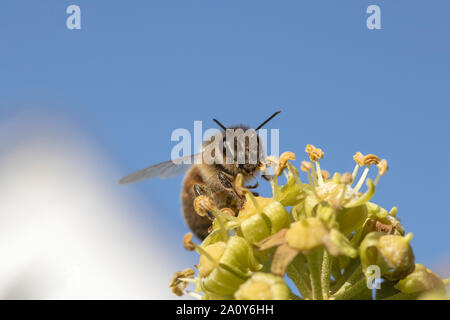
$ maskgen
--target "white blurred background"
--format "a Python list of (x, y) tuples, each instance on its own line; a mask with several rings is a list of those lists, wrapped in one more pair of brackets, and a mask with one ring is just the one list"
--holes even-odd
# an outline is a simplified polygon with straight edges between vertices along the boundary
[(169, 233), (162, 234), (157, 223), (153, 225), (140, 221), (142, 216), (159, 214), (149, 207), (142, 196), (133, 194), (128, 190), (116, 185), (121, 173), (114, 166), (114, 162), (103, 155), (87, 137), (62, 119), (32, 115), (21, 115), (0, 124), (0, 299), (175, 299), (168, 286), (171, 276), (179, 268), (170, 249), (175, 240)]

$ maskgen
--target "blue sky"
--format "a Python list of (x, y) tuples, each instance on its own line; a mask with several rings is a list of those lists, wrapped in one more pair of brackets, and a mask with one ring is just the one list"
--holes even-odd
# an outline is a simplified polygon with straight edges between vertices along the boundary
[[(449, 147), (449, 36), (449, 1), (203, 1), (117, 1), (59, 0), (33, 1), (3, 0), (0, 4), (0, 116), (1, 122), (29, 110), (65, 117), (84, 130), (92, 139), (126, 174), (148, 165), (169, 159), (174, 143), (169, 140), (175, 128), (193, 129), (193, 120), (203, 120), (206, 128), (215, 127), (211, 119), (215, 117), (226, 124), (245, 123), (255, 126), (278, 108), (283, 111), (268, 127), (280, 128), (280, 150), (296, 152), (299, 160), (304, 158), (304, 146), (308, 143), (321, 147), (326, 153), (321, 166), (330, 171), (352, 171), (354, 152), (373, 153), (389, 160), (390, 170), (381, 181), (374, 201), (388, 209), (395, 205), (399, 208), (398, 216), (409, 231), (414, 233), (413, 246), (418, 260), (430, 265), (449, 253)], [(179, 195), (181, 177), (170, 180), (148, 181), (128, 187), (148, 196), (148, 201), (166, 214), (153, 220), (181, 235), (187, 231), (180, 214)], [(367, 30), (366, 25), (366, 9), (372, 3), (381, 7), (382, 30)], [(82, 30), (66, 29), (66, 7), (72, 4), (80, 5)], [(111, 177), (112, 184), (121, 177)]]

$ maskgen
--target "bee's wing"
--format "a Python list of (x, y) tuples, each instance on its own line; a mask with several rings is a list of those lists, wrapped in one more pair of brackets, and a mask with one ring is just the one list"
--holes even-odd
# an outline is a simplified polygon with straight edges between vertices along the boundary
[(187, 171), (191, 164), (194, 163), (194, 159), (198, 154), (192, 155), (164, 162), (147, 167), (124, 177), (119, 181), (119, 184), (124, 184), (138, 182), (147, 179), (155, 177), (164, 178), (170, 178), (183, 173)]

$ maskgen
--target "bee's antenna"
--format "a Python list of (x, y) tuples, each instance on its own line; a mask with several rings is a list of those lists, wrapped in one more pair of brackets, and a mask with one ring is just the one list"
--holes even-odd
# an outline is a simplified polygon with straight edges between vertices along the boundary
[(217, 119), (213, 118), (213, 121), (217, 123), (222, 129), (226, 131), (227, 129), (224, 125), (220, 123)]
[(277, 115), (282, 111), (280, 110), (276, 112), (272, 115), (266, 120), (255, 129), (255, 131), (260, 129), (262, 127)]

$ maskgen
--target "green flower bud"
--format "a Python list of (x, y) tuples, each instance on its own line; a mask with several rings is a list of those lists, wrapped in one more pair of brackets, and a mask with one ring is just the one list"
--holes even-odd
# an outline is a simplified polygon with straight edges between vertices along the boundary
[(412, 233), (404, 237), (397, 235), (388, 235), (378, 232), (371, 232), (365, 237), (360, 246), (360, 255), (364, 272), (370, 265), (377, 265), (380, 267), (381, 275), (385, 278), (392, 281), (402, 279), (414, 270), (414, 255), (411, 247), (409, 243), (412, 237)]
[(416, 264), (414, 271), (405, 278), (399, 281), (394, 287), (404, 293), (409, 294), (426, 292), (431, 291), (439, 295), (445, 294), (445, 284), (443, 280), (437, 275), (427, 268), (422, 264)]
[(234, 295), (236, 299), (241, 300), (286, 300), (290, 299), (290, 291), (283, 279), (272, 274), (268, 273), (263, 273), (259, 272), (253, 274), (252, 277), (242, 284), (238, 290)]
[(271, 235), (288, 226), (290, 222), (289, 215), (287, 211), (283, 205), (279, 202), (272, 202), (264, 208), (262, 214), (270, 224), (270, 233)]
[(265, 205), (261, 212), (254, 214), (241, 222), (240, 229), (243, 237), (251, 243), (258, 242), (286, 227), (289, 225), (289, 214), (281, 203), (276, 201), (274, 201)]
[(253, 255), (253, 251), (248, 243), (244, 238), (237, 236), (233, 236), (226, 242), (220, 241), (207, 246), (204, 249), (205, 253), (201, 254), (198, 268), (200, 279), (200, 286), (204, 292), (217, 297), (230, 297), (237, 289), (250, 276), (252, 271), (258, 270), (262, 267), (256, 260)]
[(255, 214), (242, 222), (240, 228), (243, 237), (249, 241), (250, 243), (254, 243), (262, 240), (266, 238), (270, 235), (270, 227), (264, 218), (263, 214)]
[(200, 277), (206, 277), (217, 267), (217, 263), (222, 257), (225, 251), (227, 243), (220, 241), (207, 246), (203, 249), (210, 255), (203, 254), (200, 256), (198, 269)]
[(367, 218), (368, 214), (366, 205), (360, 205), (360, 206), (348, 208), (344, 208), (340, 210), (336, 213), (336, 220), (339, 225), (339, 229), (343, 234), (347, 235), (356, 230), (362, 227)]

